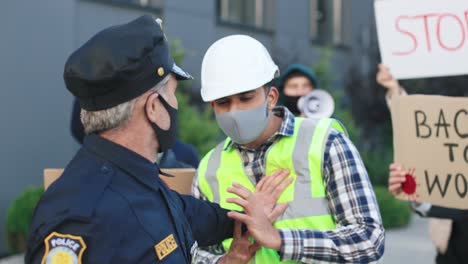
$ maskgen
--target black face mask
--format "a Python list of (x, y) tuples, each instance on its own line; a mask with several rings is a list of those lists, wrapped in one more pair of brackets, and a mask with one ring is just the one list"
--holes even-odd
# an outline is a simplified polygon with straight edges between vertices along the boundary
[(159, 145), (158, 153), (164, 152), (172, 148), (177, 140), (178, 126), (178, 119), (177, 110), (168, 104), (166, 100), (159, 94), (159, 99), (163, 106), (169, 114), (170, 118), (170, 126), (168, 130), (164, 130), (154, 123), (150, 122), (151, 125), (155, 132), (158, 139)]
[(283, 95), (283, 99), (284, 105), (285, 106), (296, 116), (300, 115), (301, 113), (299, 109), (298, 108), (298, 101), (301, 96), (291, 96)]

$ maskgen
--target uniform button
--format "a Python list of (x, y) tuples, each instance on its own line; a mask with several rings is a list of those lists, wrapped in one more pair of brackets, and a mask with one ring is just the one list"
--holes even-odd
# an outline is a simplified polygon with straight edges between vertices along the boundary
[(104, 174), (108, 174), (110, 172), (110, 168), (106, 166), (102, 166), (101, 168), (101, 172)]

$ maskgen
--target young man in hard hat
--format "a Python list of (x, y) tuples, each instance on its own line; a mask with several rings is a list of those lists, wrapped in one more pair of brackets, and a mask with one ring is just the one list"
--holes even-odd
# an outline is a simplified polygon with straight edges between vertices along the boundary
[[(350, 140), (342, 132), (342, 127), (332, 119), (312, 119), (296, 118), (286, 107), (276, 107), (279, 91), (270, 83), (278, 74), (278, 69), (264, 46), (253, 38), (242, 35), (234, 35), (217, 40), (208, 50), (203, 59), (201, 77), (201, 94), (204, 101), (210, 102), (220, 127), (228, 137), (207, 154), (201, 161), (193, 187), (193, 196), (218, 203), (224, 208), (238, 211), (243, 210), (246, 214), (231, 212), (229, 216), (249, 224), (249, 233), (261, 247), (249, 261), (257, 263), (279, 263), (283, 261), (310, 263), (372, 263), (381, 258), (384, 250), (384, 231), (374, 192), (358, 152)], [(278, 169), (287, 169), (294, 181), (280, 196), (278, 202), (287, 202), (289, 206), (285, 213), (276, 220), (272, 229), (266, 224), (264, 216), (248, 204), (254, 187), (265, 175), (269, 175)], [(229, 249), (231, 240), (226, 240), (217, 249), (211, 248), (198, 254), (205, 256), (205, 263), (216, 262), (226, 262), (231, 253), (249, 255), (251, 251), (242, 249), (242, 244), (235, 241), (237, 247)], [(234, 182), (246, 186), (236, 191), (238, 198), (224, 190)], [(226, 252), (223, 257), (215, 253)], [(237, 206), (226, 202), (234, 202)]]

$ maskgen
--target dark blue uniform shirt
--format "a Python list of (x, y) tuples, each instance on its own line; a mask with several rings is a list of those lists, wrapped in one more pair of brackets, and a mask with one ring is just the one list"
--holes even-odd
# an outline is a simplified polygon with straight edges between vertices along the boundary
[(227, 211), (214, 204), (198, 200), (190, 196), (182, 195), (168, 189), (159, 177), (159, 167), (141, 156), (121, 146), (96, 135), (85, 137), (84, 145), (69, 164), (60, 178), (48, 188), (37, 207), (31, 224), (26, 263), (52, 262), (52, 259), (65, 258), (82, 259), (82, 263), (190, 263), (195, 242), (201, 247), (219, 243), (225, 239), (232, 236), (234, 221), (227, 217)]

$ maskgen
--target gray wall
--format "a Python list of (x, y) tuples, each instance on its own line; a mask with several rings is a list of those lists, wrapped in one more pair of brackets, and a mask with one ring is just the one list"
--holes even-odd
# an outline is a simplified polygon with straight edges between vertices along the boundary
[[(0, 164), (3, 174), (0, 178), (0, 254), (6, 251), (4, 226), (7, 208), (11, 201), (28, 186), (38, 186), (42, 184), (42, 170), (46, 167), (64, 167), (79, 147), (70, 136), (69, 123), (71, 111), (72, 97), (65, 88), (62, 77), (63, 65), (69, 54), (98, 31), (113, 24), (126, 22), (146, 12), (141, 10), (126, 8), (80, 0), (3, 0), (0, 5), (0, 117), (1, 125), (0, 148)], [(169, 39), (180, 39), (187, 53), (184, 64), (186, 69), (199, 79), (201, 62), (204, 53), (211, 43), (224, 36), (232, 34), (248, 34), (260, 40), (271, 52), (274, 57), (286, 62), (296, 57), (299, 62), (311, 65), (319, 58), (317, 47), (310, 40), (308, 34), (308, 0), (283, 1), (277, 0), (276, 7), (276, 26), (273, 32), (245, 30), (230, 26), (216, 24), (216, 6), (214, 0), (193, 1), (187, 0), (166, 0), (162, 13), (154, 15), (163, 17), (165, 27)], [(362, 54), (355, 52), (362, 41), (362, 29), (373, 21), (367, 12), (372, 12), (372, 0), (364, 0), (353, 3), (352, 23), (353, 43), (349, 49), (337, 49), (333, 60), (338, 79), (338, 87), (342, 85), (349, 67), (363, 65)], [(195, 81), (192, 88), (195, 93), (199, 88), (199, 83)]]
[(68, 125), (71, 106), (71, 97), (65, 89), (61, 75), (65, 58), (73, 50), (73, 16), (75, 8), (75, 2), (71, 0), (52, 0), (30, 1), (9, 0), (1, 2), (0, 13), (0, 30), (1, 34), (0, 47), (0, 115), (1, 125), (0, 148), (0, 166), (2, 173), (0, 180), (0, 253), (6, 249), (4, 226), (7, 208), (10, 202), (27, 186), (41, 185), (42, 181), (42, 168), (47, 167), (61, 167), (68, 162), (76, 147), (75, 143), (71, 139)]

